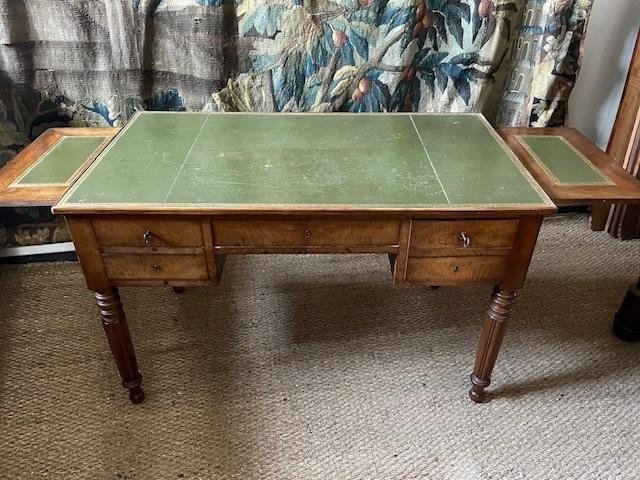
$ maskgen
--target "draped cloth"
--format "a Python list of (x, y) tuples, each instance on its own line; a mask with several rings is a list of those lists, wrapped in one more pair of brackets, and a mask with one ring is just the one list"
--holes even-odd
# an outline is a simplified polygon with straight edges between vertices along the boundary
[(436, 112), (482, 112), (496, 125), (547, 126), (564, 124), (568, 97), (579, 69), (580, 49), (592, 0), (123, 0), (0, 0), (0, 167), (43, 130), (53, 126), (120, 126), (138, 110), (322, 112), (333, 111), (370, 112), (405, 111)]

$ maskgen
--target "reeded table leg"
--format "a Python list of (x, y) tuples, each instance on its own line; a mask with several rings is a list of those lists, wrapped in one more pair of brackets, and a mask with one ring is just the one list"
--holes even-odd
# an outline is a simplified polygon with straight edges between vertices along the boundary
[(132, 403), (136, 404), (142, 402), (144, 398), (144, 393), (141, 387), (142, 378), (138, 370), (137, 363), (125, 316), (117, 288), (104, 291), (98, 291), (94, 292), (105, 332), (114, 358), (123, 381), (123, 386), (129, 389), (129, 396)]
[(492, 299), (481, 333), (476, 356), (474, 371), (471, 376), (471, 387), (469, 391), (469, 395), (472, 400), (479, 403), (483, 400), (484, 390), (490, 383), (490, 377), (497, 358), (504, 334), (507, 320), (511, 311), (511, 307), (517, 293), (513, 291), (495, 289)]

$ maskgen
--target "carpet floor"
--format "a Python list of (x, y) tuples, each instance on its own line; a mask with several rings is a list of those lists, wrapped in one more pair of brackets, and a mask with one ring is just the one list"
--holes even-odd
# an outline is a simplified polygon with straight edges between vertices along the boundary
[(467, 387), (483, 314), (489, 304), (489, 287), (428, 288), (392, 286), (386, 256), (251, 256), (228, 258), (221, 286), (188, 289), (178, 296), (170, 288), (122, 288), (121, 293), (144, 380), (146, 403), (131, 405), (121, 385), (89, 292), (76, 262), (0, 267), (0, 479), (292, 479), (640, 479), (640, 344), (625, 344), (610, 334), (612, 318), (628, 287), (640, 272), (640, 242), (618, 242), (605, 234), (590, 232), (586, 216), (555, 217), (545, 222), (526, 286), (518, 299), (493, 378), (488, 404), (476, 405), (467, 398)]

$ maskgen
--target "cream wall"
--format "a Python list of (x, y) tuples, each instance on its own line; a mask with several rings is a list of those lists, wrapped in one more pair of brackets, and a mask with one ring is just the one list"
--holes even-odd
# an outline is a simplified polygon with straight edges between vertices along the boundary
[(575, 127), (605, 150), (607, 145), (615, 119), (625, 82), (640, 23), (640, 0), (595, 0), (586, 35), (583, 65), (574, 90), (571, 95), (569, 103), (569, 126)]

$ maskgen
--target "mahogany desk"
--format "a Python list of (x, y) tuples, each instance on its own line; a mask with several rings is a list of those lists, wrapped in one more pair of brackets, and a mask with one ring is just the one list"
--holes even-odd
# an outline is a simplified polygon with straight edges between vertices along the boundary
[[(118, 286), (172, 286), (177, 288), (219, 282), (226, 254), (273, 253), (377, 253), (389, 255), (395, 284), (447, 285), (489, 284), (494, 292), (482, 327), (471, 381), (470, 398), (481, 401), (495, 363), (516, 291), (523, 286), (543, 216), (556, 212), (556, 206), (482, 115), (362, 114), (254, 114), (142, 113), (135, 116), (99, 154), (53, 209), (67, 219), (88, 287), (94, 291), (103, 325), (117, 365), (132, 402), (143, 401), (142, 382), (118, 291)], [(640, 199), (640, 187), (626, 178), (605, 175), (574, 150), (564, 157), (571, 167), (550, 162), (544, 170), (583, 187), (592, 184), (597, 193), (590, 201), (625, 199), (631, 187)], [(545, 159), (559, 149), (554, 135), (540, 145), (527, 145), (527, 150)]]

